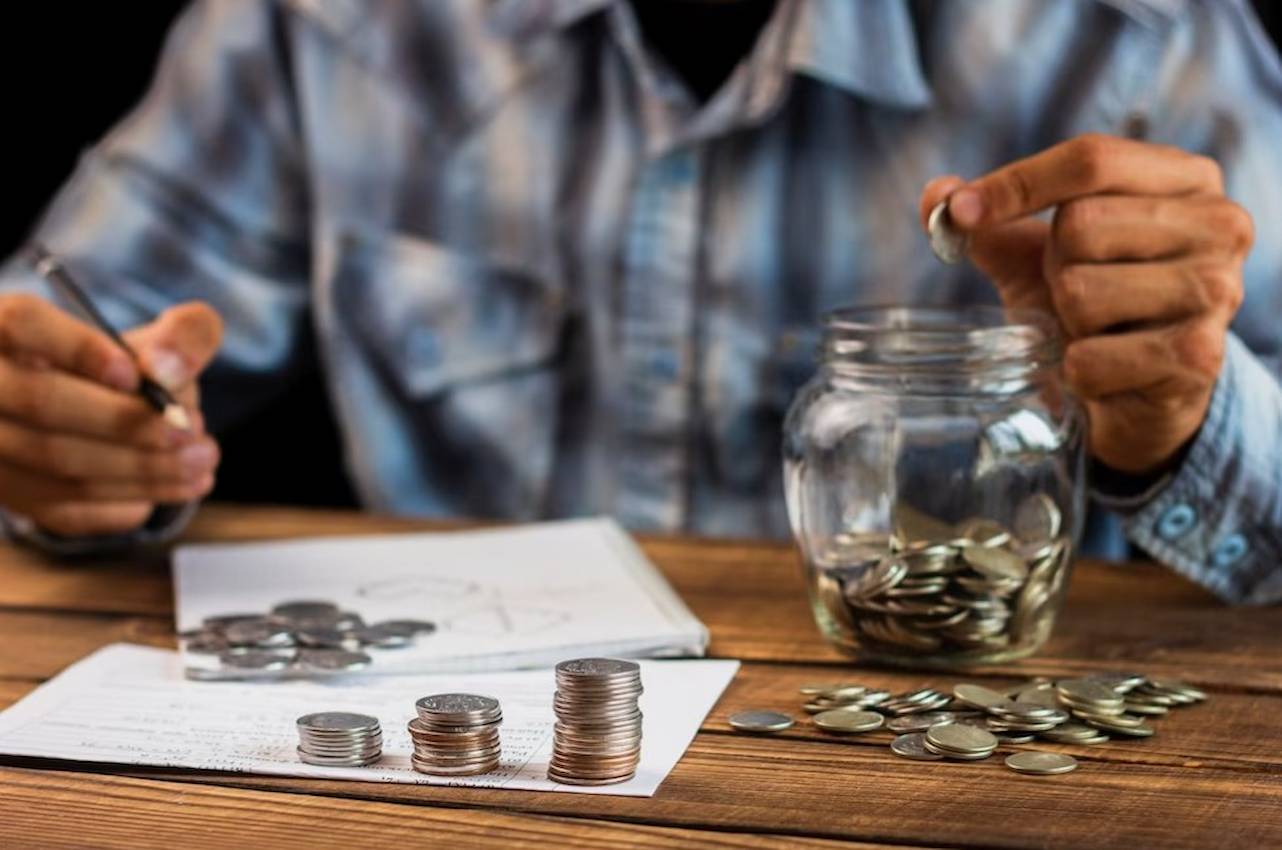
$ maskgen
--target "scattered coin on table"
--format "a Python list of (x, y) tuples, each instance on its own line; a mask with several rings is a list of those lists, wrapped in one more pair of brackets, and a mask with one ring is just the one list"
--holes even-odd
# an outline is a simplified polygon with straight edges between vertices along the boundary
[(853, 711), (842, 709), (834, 709), (817, 714), (812, 719), (813, 723), (823, 731), (842, 733), (857, 733), (871, 731), (881, 728), (885, 722), (883, 715), (870, 711), (859, 710)]
[(1012, 770), (1020, 773), (1036, 775), (1053, 775), (1066, 773), (1075, 770), (1078, 765), (1077, 760), (1069, 755), (1057, 753), (1037, 751), (1025, 751), (1010, 755), (1005, 760), (1005, 765)]
[(408, 646), (436, 631), (434, 622), (416, 619), (397, 619), (368, 624), (355, 612), (345, 611), (332, 602), (320, 600), (290, 600), (275, 605), (267, 615), (243, 612), (205, 617), (200, 628), (183, 631), (178, 635), (181, 647), (189, 655), (216, 656), (217, 666), (191, 665), (185, 671), (188, 678), (206, 681), (254, 679), (320, 678), (362, 671), (375, 662), (367, 650), (393, 650)]
[(793, 726), (795, 722), (791, 716), (780, 712), (767, 710), (748, 710), (732, 714), (728, 719), (729, 724), (738, 731), (757, 733), (770, 733), (783, 731)]
[[(1165, 713), (1170, 707), (1204, 701), (1207, 693), (1186, 683), (1148, 678), (1142, 674), (1106, 672), (1056, 681), (1038, 678), (1003, 690), (972, 683), (958, 683), (948, 693), (929, 686), (897, 694), (854, 682), (809, 683), (799, 688), (815, 726), (825, 732), (851, 734), (886, 730), (899, 733), (890, 744), (891, 752), (907, 759), (977, 761), (988, 759), (1001, 745), (1022, 745), (1041, 740), (1070, 745), (1094, 745), (1114, 740), (1111, 736), (1146, 737), (1155, 733), (1143, 712)], [(792, 728), (795, 720), (787, 714), (770, 710), (747, 710), (730, 715), (729, 723), (737, 732), (770, 733)], [(1045, 774), (1062, 773), (1075, 769), (1077, 761), (1061, 754), (1026, 751), (1005, 762), (1014, 771)]]

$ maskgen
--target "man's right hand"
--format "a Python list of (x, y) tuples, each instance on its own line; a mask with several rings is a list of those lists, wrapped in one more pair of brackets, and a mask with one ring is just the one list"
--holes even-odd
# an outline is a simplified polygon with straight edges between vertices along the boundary
[(185, 502), (201, 498), (212, 489), (219, 454), (217, 445), (205, 432), (199, 412), (196, 379), (220, 347), (222, 321), (208, 305), (193, 302), (170, 308), (150, 323), (124, 334), (147, 374), (170, 391), (189, 410), (193, 424), (191, 433), (173, 428), (136, 393), (140, 379), (138, 367), (107, 335), (32, 294), (0, 295), (0, 505), (51, 532), (71, 536), (125, 532), (142, 526), (157, 504)]

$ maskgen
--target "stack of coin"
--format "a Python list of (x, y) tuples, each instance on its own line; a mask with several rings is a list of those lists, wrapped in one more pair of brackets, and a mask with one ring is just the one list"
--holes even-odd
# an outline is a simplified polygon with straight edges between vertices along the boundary
[(189, 654), (215, 657), (217, 664), (187, 667), (188, 678), (208, 680), (246, 679), (315, 678), (355, 672), (372, 664), (372, 656), (364, 650), (399, 648), (435, 631), (435, 623), (421, 620), (391, 620), (367, 625), (359, 614), (342, 610), (332, 602), (313, 600), (295, 600), (276, 604), (268, 614), (238, 613), (206, 617), (200, 628), (180, 634), (181, 646)]
[(444, 776), (462, 776), (488, 773), (498, 769), (501, 752), (499, 732), (502, 716), (500, 702), (490, 697), (470, 694), (450, 693), (423, 697), (416, 702), (417, 717), (409, 722), (408, 729), (413, 745), (412, 765), (415, 770), (423, 773)]
[(626, 781), (634, 775), (640, 756), (642, 733), (642, 715), (637, 704), (642, 690), (639, 664), (630, 661), (599, 658), (563, 661), (556, 666), (554, 748), (547, 776), (554, 781), (577, 785), (603, 785)]
[(377, 761), (382, 755), (382, 734), (378, 719), (372, 716), (346, 712), (319, 712), (298, 717), (296, 724), (300, 740), (297, 752), (303, 762), (314, 765), (352, 767), (366, 766)]
[(820, 621), (837, 642), (887, 657), (922, 661), (931, 658), (976, 661), (1032, 649), (1046, 637), (1067, 579), (1072, 552), (1069, 536), (1061, 534), (1062, 515), (1051, 497), (1039, 492), (1018, 505), (1011, 530), (991, 519), (975, 518), (953, 525), (905, 507), (897, 508), (894, 532), (839, 533), (811, 557), (812, 587)]
[(949, 759), (966, 760), (982, 760), (991, 756), (999, 744), (998, 738), (986, 730), (966, 724), (952, 723), (932, 726), (925, 732), (924, 745), (926, 750)]

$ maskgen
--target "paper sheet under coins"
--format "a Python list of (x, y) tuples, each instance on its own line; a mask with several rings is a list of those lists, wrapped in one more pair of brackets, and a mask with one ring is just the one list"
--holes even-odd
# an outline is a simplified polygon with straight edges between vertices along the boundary
[[(563, 786), (545, 778), (552, 749), (554, 674), (548, 669), (495, 673), (353, 677), (325, 682), (207, 683), (184, 680), (177, 652), (117, 643), (89, 655), (0, 715), (0, 753), (85, 762), (156, 766), (364, 781), (562, 791), (650, 797), (676, 764), (740, 664), (731, 660), (640, 661), (645, 692), (640, 702), (644, 717), (642, 755), (636, 777), (622, 784), (598, 787)], [(411, 745), (405, 728), (418, 697), (449, 690), (494, 695), (503, 704), (502, 755), (499, 772), (475, 777), (430, 777), (410, 768)], [(380, 763), (364, 768), (324, 767), (301, 764), (297, 757), (296, 718), (311, 711), (352, 710), (378, 717), (384, 730), (384, 755)]]

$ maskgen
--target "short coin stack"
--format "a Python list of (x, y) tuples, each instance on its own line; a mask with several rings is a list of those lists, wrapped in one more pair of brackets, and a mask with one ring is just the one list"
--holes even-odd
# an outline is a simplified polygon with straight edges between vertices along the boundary
[(547, 777), (556, 782), (577, 785), (607, 785), (628, 780), (634, 775), (639, 761), (642, 735), (642, 716), (637, 701), (643, 691), (639, 665), (632, 661), (598, 658), (563, 661), (556, 666), (557, 690), (554, 699), (555, 723), (553, 753)]
[(498, 701), (490, 697), (470, 694), (450, 693), (423, 697), (416, 702), (417, 717), (409, 722), (408, 727), (414, 750), (411, 761), (414, 770), (428, 774), (444, 776), (462, 776), (488, 773), (498, 769), (501, 752), (499, 729), (502, 719), (501, 707)]
[(300, 740), (297, 750), (300, 759), (307, 764), (326, 766), (359, 767), (375, 763), (382, 755), (382, 735), (379, 720), (372, 716), (346, 712), (319, 712), (298, 717), (296, 724)]

